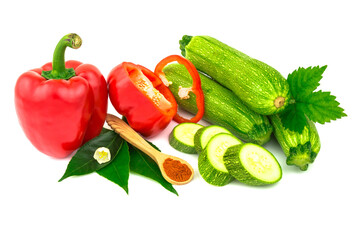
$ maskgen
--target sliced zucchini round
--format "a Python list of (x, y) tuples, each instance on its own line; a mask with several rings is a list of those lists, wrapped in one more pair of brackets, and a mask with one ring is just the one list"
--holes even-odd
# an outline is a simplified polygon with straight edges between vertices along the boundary
[(211, 138), (204, 150), (200, 153), (199, 158), (198, 165), (199, 171), (203, 179), (210, 184), (217, 186), (223, 186), (231, 182), (233, 178), (229, 173), (223, 161), (223, 157), (228, 147), (235, 145), (242, 144), (242, 142), (234, 136), (230, 134), (226, 133), (219, 133)]
[(195, 147), (194, 144), (194, 136), (197, 131), (203, 127), (202, 125), (194, 123), (180, 123), (173, 129), (169, 136), (169, 144), (174, 148), (179, 151), (186, 153), (196, 153)]
[(211, 125), (211, 126), (204, 127), (198, 130), (195, 135), (194, 138), (194, 142), (196, 151), (199, 153), (204, 149), (211, 138), (217, 134), (221, 133), (225, 133), (232, 134), (228, 130), (220, 126), (215, 125)]
[(228, 148), (224, 156), (224, 163), (229, 173), (239, 181), (246, 184), (251, 185), (263, 185), (272, 184), (277, 182), (281, 179), (282, 175), (282, 170), (279, 164), (274, 155), (264, 148), (259, 145), (251, 143), (246, 143), (246, 144), (231, 146), (233, 147)]

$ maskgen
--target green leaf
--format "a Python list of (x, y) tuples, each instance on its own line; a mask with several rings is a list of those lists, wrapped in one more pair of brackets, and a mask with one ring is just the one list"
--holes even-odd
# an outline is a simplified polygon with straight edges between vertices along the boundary
[(100, 134), (107, 133), (105, 132), (113, 131), (111, 129), (103, 128), (102, 129), (102, 130)]
[[(76, 153), (71, 159), (64, 174), (59, 181), (59, 182), (71, 176), (88, 174), (98, 170), (106, 166), (111, 163), (111, 162), (117, 154), (123, 142), (122, 138), (116, 133), (112, 131), (104, 131), (103, 133), (84, 144)], [(111, 161), (106, 163), (100, 164), (93, 158), (94, 152), (100, 147), (105, 147), (109, 149), (111, 154)]]
[(318, 86), (320, 85), (319, 81), (322, 79), (322, 75), (326, 69), (327, 67), (326, 65), (320, 68), (319, 66), (313, 67), (304, 68), (300, 67), (296, 70), (290, 74), (288, 76), (287, 80), (289, 84), (291, 93), (293, 97), (297, 100), (299, 100), (305, 97), (315, 91)]
[(129, 148), (127, 142), (124, 141), (119, 151), (115, 157), (109, 165), (99, 170), (97, 170), (97, 173), (102, 176), (113, 182), (123, 188), (128, 195), (128, 183), (130, 168), (129, 163), (130, 165), (130, 157)]
[(292, 97), (294, 98), (293, 103), (289, 104), (286, 111), (281, 114), (282, 122), (285, 128), (301, 133), (305, 126), (307, 119), (323, 124), (340, 118), (346, 116), (343, 108), (339, 107), (339, 102), (335, 101), (336, 97), (331, 95), (330, 92), (324, 92), (320, 91), (314, 92), (317, 88), (324, 72), (327, 67), (326, 65), (322, 67), (316, 67), (300, 68), (289, 75), (287, 80), (289, 84)]
[(306, 117), (304, 113), (300, 108), (299, 110), (297, 104), (292, 104), (287, 107), (287, 108), (285, 112), (279, 114), (280, 117), (282, 122), (285, 128), (295, 132), (302, 133), (303, 129), (307, 125), (307, 121)]
[(339, 102), (336, 101), (336, 97), (332, 95), (328, 92), (319, 91), (311, 94), (305, 99), (301, 102), (297, 103), (298, 107), (304, 112), (305, 112), (307, 116), (311, 121), (316, 122), (323, 124), (332, 120), (335, 120), (348, 115), (346, 115), (343, 108), (339, 107)]
[(160, 152), (162, 151), (155, 145), (151, 142), (145, 139), (146, 142), (148, 143), (154, 148)]
[(171, 184), (164, 179), (157, 164), (148, 156), (136, 148), (130, 145), (129, 147), (130, 157), (130, 171), (136, 173), (154, 180), (161, 184), (164, 188), (177, 195), (178, 195), (177, 191), (173, 188), (172, 184)]

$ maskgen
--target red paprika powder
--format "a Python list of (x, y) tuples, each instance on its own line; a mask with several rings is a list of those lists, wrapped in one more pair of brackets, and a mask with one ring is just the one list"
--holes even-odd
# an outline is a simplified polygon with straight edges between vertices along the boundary
[(169, 158), (165, 160), (163, 164), (164, 169), (168, 177), (175, 181), (179, 182), (183, 182), (188, 180), (191, 176), (192, 175), (192, 171), (190, 169), (186, 164), (182, 164), (180, 161), (171, 159), (172, 158)]

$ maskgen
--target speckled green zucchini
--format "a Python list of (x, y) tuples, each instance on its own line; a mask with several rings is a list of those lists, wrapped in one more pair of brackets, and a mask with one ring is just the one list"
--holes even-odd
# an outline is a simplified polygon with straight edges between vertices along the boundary
[(267, 115), (278, 113), (284, 110), (290, 99), (289, 85), (285, 78), (276, 70), (268, 65), (258, 60), (254, 59), (239, 51), (209, 36), (195, 36), (193, 37), (185, 35), (180, 42), (180, 47), (182, 54), (194, 64), (197, 69), (205, 73), (218, 82), (235, 93), (237, 97), (241, 99), (244, 103), (254, 111), (260, 114)]
[[(202, 87), (204, 94), (205, 110), (203, 119), (211, 123), (224, 127), (241, 139), (247, 142), (253, 142), (261, 145), (269, 141), (272, 131), (272, 127), (267, 117), (256, 113), (247, 107), (238, 99), (234, 93), (219, 84), (206, 76), (200, 73)], [(185, 88), (192, 86), (192, 79), (184, 66), (179, 64), (171, 64), (162, 69), (166, 77), (172, 83), (169, 87), (177, 102), (181, 108), (192, 113), (197, 113), (196, 100), (196, 96), (190, 91), (190, 99), (181, 99), (178, 94), (179, 87), (181, 86)]]
[(278, 115), (274, 115), (269, 117), (274, 128), (274, 133), (276, 138), (283, 150), (287, 158), (286, 163), (289, 165), (294, 165), (299, 167), (303, 171), (307, 170), (310, 163), (313, 163), (316, 157), (320, 150), (320, 138), (314, 123), (308, 120), (308, 123), (301, 134), (285, 129)]

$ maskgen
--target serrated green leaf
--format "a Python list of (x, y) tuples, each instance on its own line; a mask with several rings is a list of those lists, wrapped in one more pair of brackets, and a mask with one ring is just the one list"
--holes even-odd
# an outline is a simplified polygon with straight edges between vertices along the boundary
[(102, 176), (123, 188), (128, 195), (128, 183), (130, 168), (130, 156), (129, 149), (128, 145), (126, 141), (124, 141), (120, 149), (115, 157), (110, 164), (105, 167), (100, 169), (101, 170), (97, 170), (97, 173)]
[(289, 74), (287, 80), (289, 84), (290, 88), (290, 91), (292, 95), (296, 100), (300, 100), (302, 99), (316, 90), (316, 88), (320, 85), (319, 81), (322, 79), (322, 75), (326, 69), (327, 68), (326, 64), (325, 66), (321, 67), (318, 67), (320, 66), (304, 68), (300, 67), (296, 70)]
[(302, 110), (298, 108), (297, 104), (292, 104), (287, 107), (287, 108), (285, 112), (279, 114), (280, 117), (283, 124), (285, 128), (295, 132), (302, 133), (302, 132), (304, 128), (307, 124), (307, 120), (305, 115), (303, 111)]
[(297, 103), (298, 107), (304, 112), (305, 112), (307, 116), (311, 121), (316, 122), (323, 124), (332, 120), (335, 120), (348, 115), (346, 115), (343, 108), (339, 107), (339, 102), (336, 101), (336, 97), (329, 92), (318, 91), (313, 93), (309, 95), (304, 99), (300, 102)]
[(321, 92), (323, 91), (314, 92), (318, 86), (323, 74), (327, 67), (326, 65), (322, 67), (316, 67), (300, 68), (289, 75), (287, 80), (289, 84), (292, 97), (294, 98), (294, 104), (289, 104), (287, 110), (282, 114), (282, 121), (285, 127), (286, 128), (300, 133), (305, 125), (305, 122), (307, 118), (312, 121), (324, 124), (326, 122), (330, 122), (330, 120), (335, 120), (347, 115), (341, 107), (339, 107), (339, 102), (335, 101), (335, 96), (333, 96), (328, 92)]
[(130, 171), (149, 178), (154, 180), (159, 183), (166, 189), (171, 192), (177, 195), (178, 195), (177, 191), (173, 188), (172, 184), (171, 184), (164, 179), (158, 166), (151, 158), (136, 148), (130, 145), (129, 147), (130, 157)]
[[(112, 131), (104, 131), (103, 133), (84, 144), (76, 153), (71, 159), (64, 174), (59, 181), (59, 182), (71, 176), (88, 174), (96, 171), (106, 166), (111, 163), (111, 162), (117, 154), (123, 142), (122, 138), (116, 133)], [(111, 154), (111, 161), (106, 163), (100, 164), (93, 158), (94, 152), (100, 147), (105, 147), (109, 149)]]

